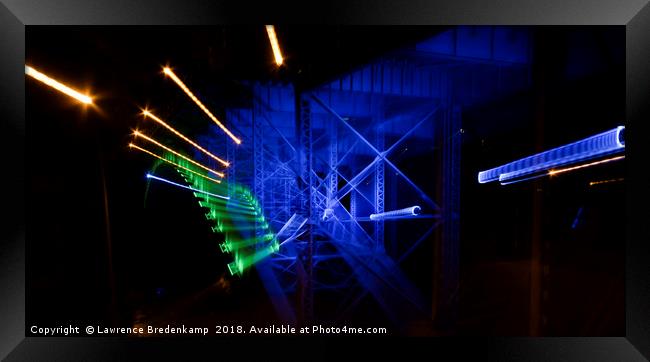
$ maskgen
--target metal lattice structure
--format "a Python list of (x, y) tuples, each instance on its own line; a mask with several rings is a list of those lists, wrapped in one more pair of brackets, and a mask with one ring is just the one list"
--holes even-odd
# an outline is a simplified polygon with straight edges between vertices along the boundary
[[(453, 29), (409, 49), (397, 51), (321, 87), (297, 93), (291, 85), (248, 83), (252, 98), (249, 106), (226, 111), (228, 122), (245, 140), (241, 146), (227, 145), (228, 181), (250, 185), (280, 243), (279, 251), (255, 265), (280, 318), (291, 323), (302, 323), (329, 318), (336, 320), (348, 315), (369, 297), (397, 326), (429, 318), (440, 308), (453, 318), (458, 284), (461, 118), (463, 108), (485, 100), (511, 94), (528, 85), (528, 34), (524, 31), (505, 34), (498, 28), (483, 27), (481, 31), (464, 28)], [(440, 260), (434, 260), (443, 276), (433, 297), (422, 294), (422, 288), (401, 267), (425, 241), (433, 243), (436, 230), (440, 233)], [(370, 220), (369, 214), (420, 205), (423, 213), (390, 220)], [(334, 296), (327, 303), (319, 304), (322, 295)], [(471, 42), (474, 53), (467, 54), (467, 42)], [(476, 47), (484, 43), (486, 50), (478, 53)]]

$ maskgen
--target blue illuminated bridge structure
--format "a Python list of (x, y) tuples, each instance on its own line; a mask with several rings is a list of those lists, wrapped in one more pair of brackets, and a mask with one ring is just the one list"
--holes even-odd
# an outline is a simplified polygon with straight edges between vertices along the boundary
[[(279, 250), (255, 265), (276, 310), (282, 320), (292, 323), (316, 320), (343, 321), (364, 303), (373, 303), (398, 326), (429, 318), (440, 310), (453, 314), (458, 293), (459, 243), (461, 113), (464, 108), (507, 97), (530, 87), (530, 33), (522, 28), (480, 27), (476, 28), (458, 27), (407, 48), (392, 52), (320, 86), (297, 93), (290, 84), (249, 82), (244, 84), (252, 95), (248, 102), (225, 110), (228, 127), (243, 140), (239, 146), (216, 128), (198, 138), (197, 142), (222, 155), (226, 155), (231, 167), (226, 168), (228, 185), (245, 184), (256, 197), (272, 230), (278, 234)], [(431, 295), (431, 270), (426, 288), (403, 269), (406, 262), (437, 239), (435, 264), (443, 278), (434, 281), (435, 299)], [(328, 307), (318, 303), (327, 299)]]

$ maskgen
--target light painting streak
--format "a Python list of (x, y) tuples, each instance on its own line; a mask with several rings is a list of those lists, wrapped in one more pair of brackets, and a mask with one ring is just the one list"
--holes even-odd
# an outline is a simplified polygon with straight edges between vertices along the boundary
[(625, 151), (625, 126), (620, 126), (614, 129), (597, 134), (575, 142), (511, 162), (507, 164), (484, 171), (478, 173), (478, 183), (485, 183), (498, 180), (503, 184), (518, 182), (526, 179), (538, 177), (538, 174), (546, 174), (548, 170), (559, 167), (563, 167), (612, 154)]
[(163, 70), (165, 74), (171, 78), (204, 112), (237, 144), (241, 144), (241, 140), (238, 138), (219, 121), (200, 101), (189, 89), (175, 74), (169, 67), (165, 67)]
[(216, 194), (197, 189), (183, 185), (161, 178), (147, 173), (146, 177), (152, 179), (154, 179), (160, 181), (185, 189), (192, 191), (197, 192), (211, 196), (227, 200), (229, 199), (229, 197)]
[[(192, 191), (194, 196), (199, 199), (198, 204), (203, 208), (207, 208), (208, 212), (203, 215), (211, 225), (212, 232), (225, 234), (225, 242), (218, 245), (223, 253), (233, 253), (234, 261), (227, 265), (231, 274), (242, 276), (245, 271), (258, 262), (279, 250), (280, 246), (276, 237), (270, 229), (269, 225), (257, 200), (248, 189), (240, 185), (235, 185), (234, 194), (231, 198), (204, 191), (212, 189), (202, 180), (194, 179), (190, 174), (181, 169), (177, 169), (187, 183), (187, 186), (148, 174), (147, 178), (153, 178)], [(252, 235), (247, 230), (253, 231), (253, 236), (263, 231), (263, 235), (250, 237)]]
[[(205, 199), (199, 202), (202, 207), (212, 208), (216, 207), (223, 208), (228, 208), (226, 209), (235, 208), (242, 209), (248, 212), (255, 209), (247, 204), (243, 204), (239, 202), (234, 200), (233, 201), (232, 197), (228, 203), (224, 203), (223, 201), (216, 199), (212, 199), (206, 196)], [(194, 195), (198, 198), (204, 195)]]
[(589, 183), (589, 186), (593, 186), (603, 184), (619, 182), (624, 181), (624, 178), (619, 178), (617, 179), (613, 179), (598, 181), (593, 181)]
[(161, 119), (147, 110), (143, 110), (143, 116), (150, 118), (158, 123), (179, 137), (199, 150), (205, 154), (209, 156), (223, 165), (227, 167), (230, 166), (228, 162), (214, 155), (197, 144), (176, 130)]
[(150, 142), (173, 154), (182, 158), (206, 170), (223, 178), (225, 175), (222, 173), (211, 169), (173, 150), (165, 146), (153, 139), (145, 135), (138, 131), (134, 131), (134, 136), (141, 137)]
[[(215, 217), (219, 215), (226, 214), (242, 215), (246, 217), (254, 218), (258, 216), (256, 212), (254, 211), (239, 208), (239, 209), (234, 208), (222, 207), (218, 207), (215, 205), (206, 204), (205, 206), (211, 209), (210, 213), (208, 213), (211, 217)], [(200, 201), (199, 203), (203, 206)]]
[(69, 96), (85, 104), (93, 104), (91, 97), (83, 94), (53, 79), (29, 66), (25, 65), (25, 74)]
[(137, 149), (150, 155), (161, 160), (170, 164), (176, 167), (178, 167), (190, 172), (191, 173), (216, 183), (221, 183), (221, 181), (219, 180), (208, 177), (190, 169), (178, 164), (164, 158), (154, 153), (136, 145), (130, 142), (129, 147)]
[(548, 172), (549, 176), (552, 176), (557, 174), (575, 170), (578, 169), (584, 168), (596, 165), (610, 162), (620, 160), (625, 158), (625, 156), (617, 156), (619, 157), (615, 157), (590, 163), (562, 169), (556, 170), (551, 170)]
[(275, 237), (274, 233), (269, 233), (262, 236), (249, 238), (244, 240), (231, 240), (227, 237), (224, 243), (220, 244), (222, 251), (230, 252), (243, 249), (251, 246), (261, 242), (272, 241)]
[(279, 251), (279, 245), (276, 241), (270, 245), (266, 246), (253, 254), (244, 256), (236, 255), (235, 261), (228, 264), (228, 269), (232, 275), (241, 274), (247, 269), (256, 263), (267, 257), (275, 252)]
[(270, 41), (274, 56), (277, 67), (283, 64), (283, 59), (279, 44), (275, 30), (274, 26), (272, 25), (266, 25), (266, 30)]

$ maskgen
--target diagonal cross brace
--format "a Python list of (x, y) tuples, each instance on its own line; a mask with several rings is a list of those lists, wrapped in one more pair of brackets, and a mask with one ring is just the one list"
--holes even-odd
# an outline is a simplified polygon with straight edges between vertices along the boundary
[[(328, 178), (335, 174), (343, 179), (346, 183), (342, 188), (335, 196), (341, 193), (341, 197), (336, 198), (329, 199), (330, 207), (339, 203), (342, 198), (348, 193), (352, 190), (358, 191), (360, 196), (361, 196), (371, 204), (373, 202), (365, 196), (362, 192), (357, 189), (358, 184), (368, 175), (371, 168), (380, 158), (375, 158), (375, 160), (362, 171), (358, 174), (350, 181), (336, 169), (335, 169), (330, 166), (330, 170), (325, 179), (321, 180), (319, 176), (318, 179), (319, 182), (316, 188), (319, 188), (324, 185)], [(323, 162), (324, 161), (319, 155), (313, 155)], [(361, 177), (361, 179), (356, 179), (356, 177)], [(347, 188), (352, 188), (348, 191)]]
[[(371, 164), (375, 163), (380, 159), (386, 162), (387, 165), (391, 167), (394, 171), (404, 178), (420, 195), (424, 200), (437, 210), (441, 208), (418, 186), (409, 178), (387, 158), (385, 153), (378, 150), (352, 126), (330, 107), (327, 105), (315, 95), (311, 94), (311, 97), (324, 109), (338, 119), (374, 152), (377, 154), (377, 158)], [(429, 113), (425, 118), (426, 119), (433, 115), (438, 108), (436, 108), (433, 112)], [(344, 188), (337, 194), (337, 198), (341, 199), (339, 195)], [(403, 136), (400, 140), (404, 138)]]

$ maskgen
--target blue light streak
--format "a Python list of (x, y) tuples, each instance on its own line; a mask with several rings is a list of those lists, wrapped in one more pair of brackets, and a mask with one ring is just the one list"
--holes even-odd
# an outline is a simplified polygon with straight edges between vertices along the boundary
[(624, 135), (625, 127), (620, 126), (616, 128), (584, 139), (537, 154), (494, 168), (484, 171), (478, 172), (478, 183), (485, 183), (498, 180), (503, 184), (511, 183), (541, 176), (536, 174), (557, 167), (564, 166), (575, 163), (618, 152), (624, 151), (625, 147)]
[(571, 227), (572, 229), (576, 229), (577, 225), (578, 226), (580, 219), (581, 216), (583, 211), (583, 207), (580, 207), (578, 210)]
[(147, 173), (146, 177), (152, 179), (158, 180), (175, 186), (196, 192), (223, 199), (228, 200), (231, 198), (229, 197), (211, 193), (190, 187), (170, 181)]

